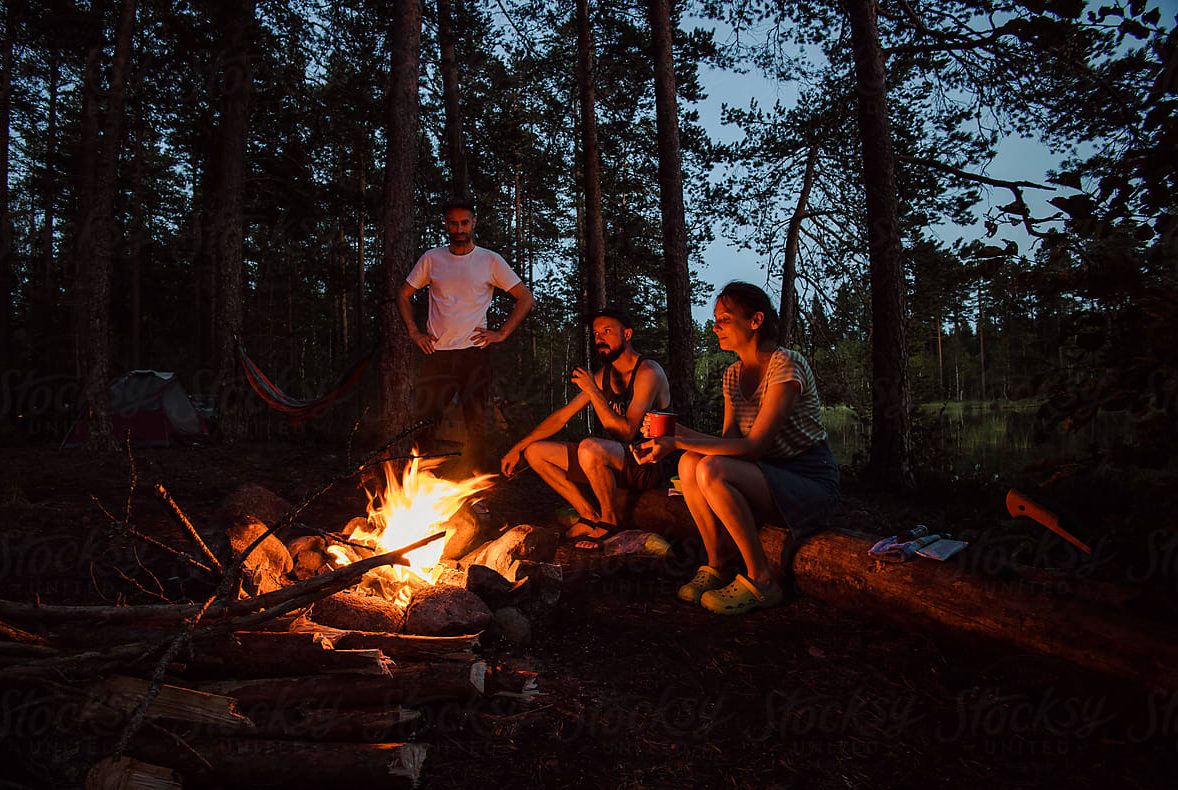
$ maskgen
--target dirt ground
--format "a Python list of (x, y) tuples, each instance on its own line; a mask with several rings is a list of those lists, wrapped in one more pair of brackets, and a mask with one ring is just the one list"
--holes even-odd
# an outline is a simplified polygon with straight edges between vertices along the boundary
[[(823, 602), (797, 597), (779, 608), (738, 618), (720, 618), (676, 601), (674, 589), (695, 568), (688, 559), (642, 562), (590, 559), (561, 549), (566, 578), (559, 614), (525, 649), (487, 640), (482, 649), (488, 660), (536, 670), (541, 693), (530, 706), (504, 700), (432, 707), (405, 737), (429, 745), (421, 788), (501, 786), (831, 788), (886, 787), (1170, 787), (1178, 770), (1178, 692), (1149, 691), (1089, 676), (1045, 659), (954, 639), (837, 610)], [(120, 517), (128, 505), (128, 464), (125, 454), (92, 457), (76, 452), (0, 450), (0, 598), (52, 602), (147, 601), (143, 589), (106, 571), (126, 558), (126, 540), (108, 532), (99, 504)], [(176, 531), (150, 493), (148, 484), (160, 478), (199, 524), (237, 484), (254, 481), (297, 503), (348, 464), (342, 452), (309, 446), (286, 445), (137, 451), (137, 486), (129, 507), (139, 529), (171, 539)], [(869, 496), (851, 482), (835, 523), (886, 532), (922, 521), (965, 524), (979, 517), (978, 490), (949, 491), (914, 502)], [(21, 736), (21, 711), (5, 698), (0, 788), (56, 785), (48, 750), (28, 749)], [(554, 527), (555, 498), (532, 474), (496, 485), (488, 501), (493, 518)], [(362, 509), (363, 496), (347, 481), (319, 499), (303, 514), (303, 522), (335, 530)], [(192, 582), (181, 574), (159, 580), (169, 598), (193, 593)]]

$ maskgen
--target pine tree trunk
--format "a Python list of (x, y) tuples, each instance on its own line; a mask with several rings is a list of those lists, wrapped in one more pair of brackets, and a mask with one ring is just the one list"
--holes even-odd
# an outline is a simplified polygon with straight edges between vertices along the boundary
[(940, 308), (938, 310), (936, 329), (936, 343), (937, 355), (938, 377), (938, 398), (945, 398), (944, 383), (944, 374), (943, 351), (942, 334), (943, 320)]
[(128, 318), (130, 324), (131, 356), (132, 366), (137, 369), (141, 367), (142, 345), (142, 273), (144, 269), (144, 259), (148, 244), (143, 205), (144, 149), (144, 130), (143, 108), (139, 107), (139, 116), (136, 128), (135, 150), (132, 168), (132, 198), (131, 209), (132, 225), (130, 237), (130, 306)]
[[(366, 222), (367, 158), (362, 147), (359, 153), (358, 174), (358, 194), (357, 241), (356, 286), (354, 298), (354, 334), (356, 346), (363, 347), (365, 335), (365, 317), (364, 303), (366, 287)], [(362, 136), (363, 143), (367, 145), (367, 136)]]
[(588, 308), (590, 312), (603, 308), (606, 302), (604, 238), (600, 176), (600, 154), (598, 145), (595, 106), (594, 48), (589, 19), (588, 0), (578, 0), (576, 15), (577, 33), (577, 66), (576, 75), (579, 89), (583, 187), (585, 199), (585, 255)]
[(796, 276), (796, 265), (800, 241), (800, 228), (807, 211), (809, 196), (813, 185), (818, 153), (818, 143), (813, 143), (808, 150), (803, 180), (796, 208), (789, 225), (784, 256), (780, 302), (780, 315), (778, 345), (789, 346), (792, 341), (797, 317), (795, 280)]
[(674, 73), (670, 0), (649, 0), (654, 68), (658, 149), (658, 172), (663, 233), (665, 283), (668, 299), (668, 372), (674, 406), (684, 424), (692, 425), (694, 396), (694, 353), (682, 178), (675, 77)]
[(387, 115), (387, 149), (383, 196), (383, 297), (380, 309), (381, 348), (379, 368), (381, 400), (381, 432), (390, 437), (410, 423), (413, 383), (411, 378), (417, 351), (412, 347), (396, 309), (395, 298), (413, 263), (417, 245), (413, 211), (419, 106), (418, 85), (422, 15), (420, 0), (394, 0), (389, 42), (391, 51)]
[(123, 0), (116, 36), (114, 58), (111, 66), (107, 107), (102, 125), (101, 144), (95, 170), (93, 200), (89, 207), (88, 232), (84, 235), (86, 268), (83, 281), (84, 322), (82, 327), (83, 395), (86, 411), (91, 418), (88, 442), (91, 447), (113, 447), (109, 414), (111, 274), (116, 232), (114, 210), (117, 165), (125, 105), (125, 88), (130, 59), (135, 17), (135, 0)]
[(15, 279), (13, 271), (12, 238), (13, 234), (9, 201), (9, 181), (11, 102), (13, 53), (13, 40), (16, 22), (15, 3), (9, 2), (5, 16), (5, 29), (0, 56), (0, 372), (4, 371), (15, 357), (11, 334)]
[(464, 144), (463, 125), (458, 83), (458, 73), (452, 13), (450, 0), (437, 0), (438, 32), (443, 82), (443, 94), (445, 117), (445, 135), (450, 169), (452, 194), (456, 197), (470, 198), (469, 176)]
[(349, 320), (350, 308), (348, 299), (349, 287), (347, 272), (347, 247), (342, 223), (336, 226), (336, 232), (332, 249), (333, 275), (337, 281), (337, 299), (339, 323), (339, 334), (341, 351), (344, 357), (348, 356), (350, 345), (350, 331)]
[(92, 4), (88, 19), (91, 36), (82, 75), (81, 133), (77, 156), (77, 195), (78, 215), (73, 234), (70, 270), (64, 275), (74, 312), (74, 356), (79, 380), (83, 375), (83, 341), (87, 336), (85, 299), (79, 298), (85, 291), (92, 240), (93, 209), (95, 204), (95, 184), (98, 156), (101, 115), (98, 99), (99, 85), (99, 63), (103, 46), (103, 30), (101, 13), (96, 4)]
[(226, 27), (219, 88), (223, 99), (219, 133), (215, 148), (218, 156), (215, 201), (213, 209), (213, 237), (211, 241), (216, 280), (215, 349), (217, 372), (216, 387), (219, 403), (219, 431), (222, 441), (233, 443), (245, 438), (247, 427), (243, 401), (244, 389), (237, 362), (234, 337), (241, 334), (244, 323), (244, 276), (243, 267), (244, 201), (250, 94), (252, 90), (252, 72), (249, 49), (250, 33), (255, 17), (255, 0), (246, 0), (233, 6)]
[(192, 313), (195, 319), (195, 359), (202, 368), (215, 369), (216, 282), (214, 253), (212, 247), (213, 206), (216, 192), (216, 164), (210, 135), (202, 134), (190, 154), (190, 165), (194, 180), (193, 187), (194, 192), (191, 225), (192, 244), (191, 257)]
[(903, 283), (894, 160), (886, 97), (886, 75), (879, 40), (874, 0), (848, 0), (847, 5), (855, 57), (859, 131), (863, 150), (864, 181), (872, 295), (872, 435), (868, 472), (876, 481), (905, 490), (914, 489), (915, 479), (911, 464), (910, 405), (903, 299)]
[(984, 312), (981, 287), (979, 285), (978, 296), (978, 311), (977, 330), (979, 342), (979, 361), (980, 383), (980, 400), (985, 401), (987, 397), (986, 390), (985, 336), (984, 331)]
[(49, 64), (48, 109), (46, 132), (45, 168), (46, 176), (41, 200), (43, 219), (41, 246), (42, 284), (38, 320), (46, 331), (41, 336), (49, 337), (48, 330), (53, 326), (50, 317), (56, 310), (56, 273), (54, 249), (56, 189), (53, 175), (56, 171), (57, 117), (57, 98), (60, 75), (60, 64), (54, 57)]

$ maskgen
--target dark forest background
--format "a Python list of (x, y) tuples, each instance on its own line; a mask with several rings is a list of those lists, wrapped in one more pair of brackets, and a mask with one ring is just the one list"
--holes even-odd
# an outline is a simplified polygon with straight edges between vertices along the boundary
[[(297, 396), (321, 394), (353, 361), (376, 349), (378, 360), (356, 396), (301, 430), (342, 439), (357, 420), (375, 437), (407, 424), (413, 355), (389, 297), (419, 253), (442, 240), (437, 208), (449, 195), (468, 193), (479, 207), (478, 243), (501, 252), (534, 292), (538, 305), (522, 329), (496, 352), (501, 414), (522, 403), (536, 418), (565, 400), (567, 371), (585, 356), (578, 315), (607, 301), (639, 317), (638, 347), (667, 360), (680, 410), (705, 430), (719, 424), (719, 376), (728, 361), (689, 310), (712, 297), (696, 278), (702, 267), (725, 268), (702, 254), (717, 232), (748, 247), (765, 263), (763, 283), (784, 308), (783, 338), (812, 359), (834, 422), (861, 437), (853, 458), (870, 477), (905, 488), (939, 465), (931, 436), (954, 402), (1029, 414), (1036, 439), (1069, 432), (1091, 438), (1073, 460), (1155, 469), (1171, 462), (1178, 423), (1178, 37), (1168, 4), (1069, 0), (633, 1), (554, 3), (519, 0), (216, 2), (10, 0), (5, 4), (0, 105), (0, 345), (5, 443), (57, 444), (77, 416), (104, 417), (109, 380), (133, 367), (176, 371), (191, 394), (216, 407), (217, 440), (266, 439), (289, 430), (244, 388), (233, 353), (234, 334), (277, 382)], [(702, 67), (754, 73), (797, 87), (797, 104), (725, 108), (741, 142), (714, 142), (698, 119)], [(994, 179), (985, 173), (999, 143), (1010, 134), (1033, 138), (1062, 163), (1045, 183)], [(1047, 197), (1047, 212), (1029, 208), (1031, 193)], [(1008, 197), (985, 210), (983, 191)], [(1110, 415), (1116, 430), (1093, 432)]]

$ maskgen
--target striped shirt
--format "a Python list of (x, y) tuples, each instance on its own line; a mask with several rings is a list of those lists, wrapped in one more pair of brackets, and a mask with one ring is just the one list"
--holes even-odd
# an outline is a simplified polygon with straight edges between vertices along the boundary
[(801, 389), (792, 408), (763, 457), (773, 459), (786, 459), (796, 456), (828, 437), (821, 420), (821, 406), (813, 373), (805, 357), (793, 350), (778, 347), (773, 353), (753, 394), (749, 398), (741, 391), (740, 382), (742, 362), (738, 360), (726, 369), (723, 380), (723, 393), (726, 401), (730, 404), (741, 436), (747, 437), (751, 431), (769, 385), (793, 381), (799, 382)]

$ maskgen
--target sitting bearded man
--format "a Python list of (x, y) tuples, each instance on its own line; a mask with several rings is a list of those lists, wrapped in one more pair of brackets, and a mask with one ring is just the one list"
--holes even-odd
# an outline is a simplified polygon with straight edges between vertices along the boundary
[[(633, 324), (627, 313), (607, 307), (586, 317), (591, 325), (595, 350), (602, 365), (595, 373), (577, 367), (570, 378), (580, 391), (572, 400), (546, 417), (526, 436), (513, 446), (501, 460), (502, 473), (511, 477), (523, 456), (540, 477), (573, 507), (580, 518), (566, 532), (567, 539), (577, 539), (576, 548), (599, 552), (605, 540), (618, 530), (619, 520), (614, 496), (618, 488), (642, 490), (664, 482), (663, 470), (639, 465), (629, 448), (649, 410), (666, 410), (670, 404), (670, 386), (664, 370), (654, 359), (639, 354), (632, 346)], [(592, 436), (576, 443), (548, 440), (584, 408), (591, 405), (605, 436)], [(586, 483), (592, 491), (597, 504), (590, 501), (582, 487)]]

